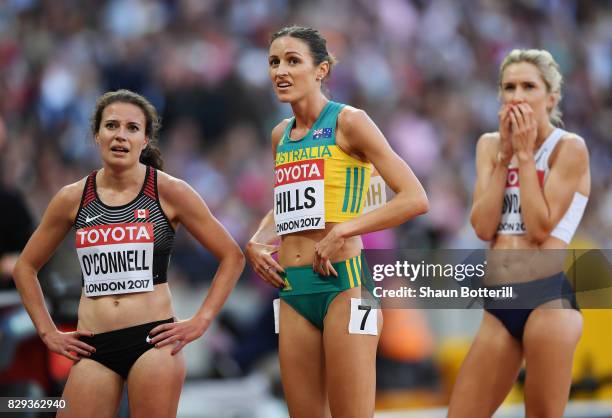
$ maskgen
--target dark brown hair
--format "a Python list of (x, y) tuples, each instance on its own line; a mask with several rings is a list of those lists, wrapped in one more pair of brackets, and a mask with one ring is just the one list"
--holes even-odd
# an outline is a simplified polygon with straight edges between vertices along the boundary
[(295, 26), (285, 27), (275, 33), (271, 37), (270, 44), (278, 38), (286, 36), (294, 37), (303, 41), (308, 45), (313, 58), (314, 64), (316, 66), (325, 61), (329, 62), (329, 71), (325, 78), (329, 77), (333, 66), (337, 61), (335, 57), (328, 52), (325, 38), (321, 34), (318, 30), (309, 27)]
[(98, 98), (95, 108), (91, 118), (91, 130), (93, 135), (97, 134), (99, 130), (103, 111), (110, 104), (119, 102), (132, 104), (138, 106), (142, 111), (145, 117), (146, 122), (145, 127), (145, 134), (148, 139), (147, 145), (142, 152), (139, 159), (141, 163), (148, 165), (163, 171), (163, 161), (160, 150), (157, 146), (157, 137), (161, 124), (157, 111), (153, 105), (144, 97), (134, 92), (124, 89), (106, 92)]

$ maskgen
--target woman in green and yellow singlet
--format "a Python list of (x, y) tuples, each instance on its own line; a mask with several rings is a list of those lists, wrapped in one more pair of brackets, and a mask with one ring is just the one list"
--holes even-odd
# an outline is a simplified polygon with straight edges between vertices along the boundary
[[(274, 208), (262, 221), (258, 230), (247, 245), (247, 255), (255, 271), (266, 281), (281, 289), (278, 310), (281, 377), (291, 417), (318, 418), (330, 414), (334, 417), (372, 417), (374, 413), (375, 387), (375, 359), (382, 318), (382, 314), (362, 297), (361, 289), (371, 283), (367, 267), (361, 255), (362, 245), (361, 234), (396, 226), (428, 210), (428, 202), (422, 186), (406, 163), (393, 151), (380, 131), (364, 111), (328, 100), (321, 90), (322, 82), (329, 74), (335, 59), (328, 53), (325, 39), (314, 29), (294, 26), (283, 29), (273, 35), (269, 50), (269, 74), (279, 100), (291, 105), (294, 117), (281, 122), (272, 130), (272, 151), (275, 159)], [(362, 213), (373, 166), (396, 194), (392, 200), (367, 214)], [(278, 263), (271, 255), (278, 250)], [(280, 246), (274, 245), (280, 236)]]

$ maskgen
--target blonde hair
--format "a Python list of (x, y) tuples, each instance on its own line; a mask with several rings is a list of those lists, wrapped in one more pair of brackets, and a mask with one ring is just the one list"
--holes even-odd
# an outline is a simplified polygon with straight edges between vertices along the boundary
[(558, 107), (562, 97), (561, 91), (563, 80), (559, 65), (548, 51), (535, 49), (514, 49), (505, 57), (500, 66), (499, 77), (499, 91), (501, 96), (501, 84), (503, 75), (505, 70), (509, 65), (517, 63), (526, 62), (535, 65), (538, 69), (547, 88), (548, 93), (553, 94), (557, 99), (553, 108), (549, 110), (549, 117), (552, 123), (556, 126), (564, 126), (561, 118), (562, 113)]

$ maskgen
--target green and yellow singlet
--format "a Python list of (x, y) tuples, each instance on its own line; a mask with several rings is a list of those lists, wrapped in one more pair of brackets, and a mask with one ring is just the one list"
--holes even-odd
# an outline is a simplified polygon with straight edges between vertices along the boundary
[(344, 222), (361, 214), (369, 185), (372, 168), (371, 163), (363, 162), (345, 153), (336, 143), (337, 116), (345, 105), (329, 101), (308, 133), (300, 140), (291, 140), (289, 135), (295, 122), (294, 116), (289, 122), (277, 147), (275, 162), (274, 212), (277, 235), (281, 235), (306, 230), (325, 229), (325, 222)]

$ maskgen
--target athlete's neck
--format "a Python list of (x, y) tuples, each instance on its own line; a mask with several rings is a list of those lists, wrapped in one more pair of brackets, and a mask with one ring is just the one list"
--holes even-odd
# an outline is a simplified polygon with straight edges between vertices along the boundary
[(119, 191), (132, 187), (141, 187), (146, 173), (146, 166), (140, 163), (126, 169), (119, 170), (104, 166), (99, 172), (96, 181), (97, 186)]
[(306, 97), (298, 102), (290, 103), (295, 117), (295, 129), (305, 128), (310, 129), (314, 124), (325, 106), (329, 101), (323, 94), (317, 93), (317, 95), (312, 97)]
[(555, 128), (555, 127), (548, 122), (545, 124), (539, 125), (538, 128), (537, 137), (534, 146), (534, 150), (538, 150), (545, 141), (548, 138)]

